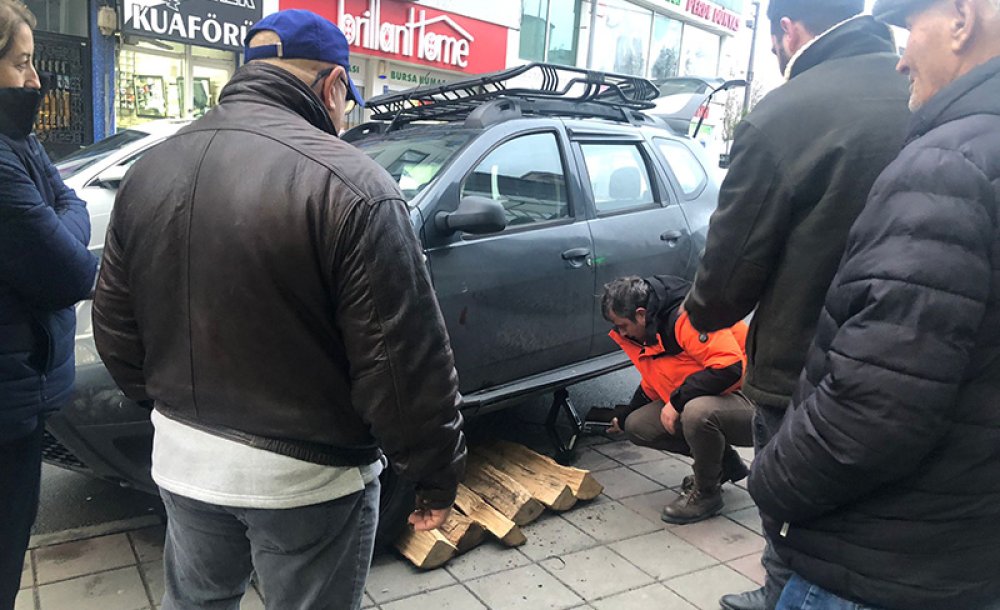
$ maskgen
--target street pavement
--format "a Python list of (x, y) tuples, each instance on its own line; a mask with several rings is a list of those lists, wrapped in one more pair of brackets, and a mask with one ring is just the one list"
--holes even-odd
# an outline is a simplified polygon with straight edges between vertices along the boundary
[[(364, 607), (385, 610), (516, 610), (592, 609), (597, 610), (717, 610), (720, 595), (757, 587), (764, 577), (759, 561), (764, 544), (759, 519), (745, 487), (727, 485), (724, 494), (726, 505), (723, 514), (710, 520), (686, 526), (669, 525), (659, 520), (661, 506), (676, 497), (682, 477), (690, 472), (689, 460), (602, 437), (583, 438), (577, 465), (592, 470), (606, 489), (601, 497), (560, 514), (548, 513), (524, 529), (528, 542), (520, 548), (505, 548), (492, 540), (433, 571), (419, 571), (393, 552), (376, 558), (367, 584)], [(80, 530), (81, 539), (74, 539), (73, 532), (35, 536), (28, 554), (16, 610), (133, 610), (157, 608), (163, 593), (162, 557), (163, 525), (157, 515), (127, 521), (104, 526), (110, 531)], [(264, 608), (258, 591), (248, 591), (242, 609)], [(529, 433), (530, 445), (543, 444), (542, 435)]]

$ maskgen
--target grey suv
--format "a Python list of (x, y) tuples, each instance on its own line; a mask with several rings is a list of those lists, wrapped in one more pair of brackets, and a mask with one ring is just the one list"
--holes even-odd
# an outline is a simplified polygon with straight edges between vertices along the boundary
[[(642, 112), (658, 94), (651, 82), (640, 79), (534, 64), (464, 82), (376, 98), (369, 103), (377, 120), (343, 135), (385, 168), (397, 180), (407, 199), (452, 341), (467, 416), (492, 410), (625, 367), (628, 362), (608, 337), (597, 296), (603, 284), (621, 275), (662, 273), (693, 276), (718, 194), (699, 146)], [(151, 492), (155, 489), (148, 473), (152, 432), (148, 412), (124, 398), (96, 356), (89, 333), (89, 303), (80, 305), (76, 394), (72, 404), (48, 421), (46, 460)], [(383, 500), (386, 528), (395, 525), (408, 508), (407, 491), (387, 469)], [(103, 188), (115, 189), (114, 181), (103, 180)], [(527, 79), (531, 87), (514, 87)]]

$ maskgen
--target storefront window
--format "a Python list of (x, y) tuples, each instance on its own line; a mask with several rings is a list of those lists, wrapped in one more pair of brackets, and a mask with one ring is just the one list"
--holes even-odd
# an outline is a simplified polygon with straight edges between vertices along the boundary
[(522, 12), (519, 55), (523, 59), (533, 61), (542, 61), (566, 65), (575, 65), (577, 57), (577, 40), (580, 22), (579, 0), (522, 0)]
[(744, 7), (744, 0), (714, 0), (714, 2), (729, 10), (738, 14), (742, 14)]
[(679, 21), (657, 14), (654, 19), (652, 43), (650, 58), (651, 65), (650, 74), (655, 83), (664, 79), (678, 76), (679, 70), (683, 24)]
[(35, 16), (37, 20), (37, 30), (82, 37), (88, 37), (88, 2), (81, 0), (25, 0), (25, 3)]
[(592, 55), (594, 69), (637, 76), (644, 76), (646, 72), (653, 12), (621, 0), (606, 0), (598, 4), (594, 47)]
[[(218, 96), (231, 77), (235, 67), (235, 54), (231, 52), (197, 47), (164, 41), (143, 39), (122, 47), (119, 53), (117, 70), (118, 84), (118, 102), (117, 123), (120, 128), (127, 128), (147, 121), (165, 118), (197, 118), (218, 103)], [(187, 82), (193, 84), (188, 91)]]
[(721, 39), (718, 35), (686, 24), (683, 34), (681, 61), (679, 75), (684, 76), (716, 76), (718, 72)]

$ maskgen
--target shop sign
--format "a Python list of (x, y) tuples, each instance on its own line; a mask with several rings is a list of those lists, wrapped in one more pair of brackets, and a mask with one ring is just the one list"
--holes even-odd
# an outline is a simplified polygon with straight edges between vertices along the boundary
[(742, 21), (741, 17), (737, 14), (713, 3), (705, 0), (666, 0), (668, 4), (683, 7), (686, 12), (690, 14), (735, 32), (739, 31)]
[(400, 0), (307, 0), (280, 0), (280, 9), (297, 8), (311, 10), (325, 16), (339, 25), (347, 38), (353, 52), (430, 66), (439, 69), (477, 73), (489, 72), (503, 69), (506, 65), (508, 28)]
[(429, 73), (418, 73), (401, 69), (393, 68), (389, 70), (388, 79), (396, 83), (402, 83), (409, 87), (437, 85), (446, 84), (446, 80)]
[(242, 49), (244, 38), (249, 27), (262, 17), (262, 0), (122, 0), (122, 28), (124, 33), (152, 37), (200, 46), (236, 50)]

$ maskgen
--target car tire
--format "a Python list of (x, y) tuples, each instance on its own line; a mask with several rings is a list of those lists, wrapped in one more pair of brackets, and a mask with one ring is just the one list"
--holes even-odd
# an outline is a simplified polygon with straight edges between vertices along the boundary
[(405, 527), (408, 515), (413, 511), (415, 504), (415, 486), (410, 482), (400, 477), (390, 465), (385, 467), (380, 477), (381, 484), (379, 518), (376, 534), (375, 549), (376, 554), (390, 549)]

